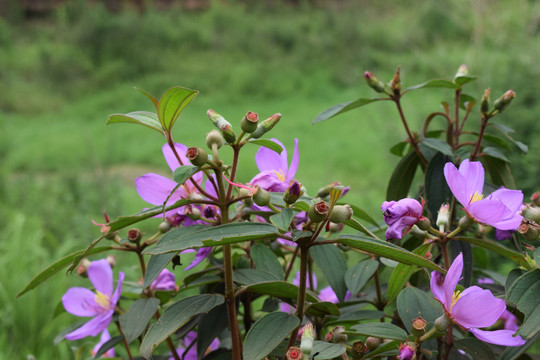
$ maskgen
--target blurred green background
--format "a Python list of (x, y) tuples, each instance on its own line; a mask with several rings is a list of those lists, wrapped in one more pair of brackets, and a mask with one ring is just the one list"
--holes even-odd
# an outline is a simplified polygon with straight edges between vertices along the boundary
[[(109, 8), (96, 1), (41, 1), (4, 0), (0, 7), (0, 226), (4, 234), (0, 244), (0, 359), (19, 359), (31, 354), (40, 359), (72, 359), (69, 342), (53, 346), (53, 338), (75, 318), (64, 314), (53, 319), (53, 313), (66, 289), (75, 282), (60, 274), (41, 287), (15, 300), (16, 293), (43, 267), (74, 250), (85, 248), (99, 233), (89, 220), (102, 221), (104, 210), (112, 217), (134, 213), (146, 205), (135, 192), (134, 179), (150, 171), (170, 173), (161, 155), (162, 137), (143, 127), (123, 125), (104, 127), (108, 114), (152, 109), (152, 104), (133, 87), (143, 88), (158, 97), (171, 86), (180, 85), (201, 91), (197, 98), (185, 109), (174, 129), (175, 140), (191, 146), (203, 146), (205, 134), (213, 128), (204, 113), (211, 107), (235, 125), (248, 110), (258, 112), (263, 119), (279, 111), (284, 117), (271, 134), (292, 150), (293, 138), (299, 138), (300, 164), (297, 177), (311, 193), (334, 180), (352, 186), (347, 199), (379, 219), (379, 207), (384, 198), (386, 183), (398, 158), (387, 151), (390, 146), (406, 138), (396, 112), (391, 103), (377, 103), (314, 126), (310, 123), (318, 113), (337, 103), (375, 95), (361, 77), (366, 69), (388, 82), (397, 66), (401, 66), (404, 87), (435, 78), (452, 78), (460, 63), (468, 64), (471, 74), (480, 76), (466, 91), (479, 99), (485, 88), (491, 87), (493, 100), (511, 87), (518, 94), (512, 106), (495, 120), (515, 129), (515, 138), (529, 144), (529, 154), (522, 156), (516, 148), (509, 152), (518, 185), (528, 198), (538, 187), (540, 168), (538, 83), (540, 46), (540, 3), (533, 0), (503, 0), (389, 1), (364, 0), (356, 1), (224, 1), (170, 0), (108, 1)], [(450, 90), (420, 90), (404, 97), (405, 113), (415, 130), (428, 112), (437, 111), (442, 100), (450, 100)], [(247, 182), (257, 173), (253, 158), (257, 148), (247, 148), (241, 159), (240, 181)], [(470, 117), (471, 126), (479, 123), (478, 117)]]

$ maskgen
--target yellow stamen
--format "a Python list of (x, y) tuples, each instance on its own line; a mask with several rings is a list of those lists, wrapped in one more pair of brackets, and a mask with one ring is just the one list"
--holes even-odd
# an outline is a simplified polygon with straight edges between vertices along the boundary
[(105, 309), (109, 309), (110, 307), (110, 301), (109, 296), (98, 291), (96, 291), (95, 302)]
[(451, 311), (453, 307), (461, 297), (462, 295), (461, 291), (457, 291), (453, 294), (450, 307), (450, 311)]
[(478, 201), (483, 199), (483, 195), (481, 193), (477, 192), (476, 192), (472, 195), (471, 196), (471, 200), (470, 198), (469, 204), (474, 203), (472, 202)]
[(274, 171), (274, 172), (276, 175), (279, 181), (280, 180), (281, 182), (285, 182), (286, 178), (284, 173), (283, 170), (279, 170), (279, 172), (275, 170)]

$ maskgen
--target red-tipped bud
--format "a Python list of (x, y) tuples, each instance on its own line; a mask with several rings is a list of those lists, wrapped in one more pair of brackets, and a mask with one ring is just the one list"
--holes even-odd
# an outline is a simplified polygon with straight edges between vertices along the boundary
[(241, 121), (241, 128), (244, 132), (249, 133), (253, 133), (256, 129), (258, 124), (259, 118), (258, 114), (250, 111), (248, 111)]
[(197, 166), (201, 166), (207, 163), (208, 157), (207, 153), (203, 149), (196, 147), (189, 147), (186, 153), (187, 160), (188, 159), (193, 165)]
[(410, 344), (401, 344), (399, 347), (400, 354), (397, 359), (404, 360), (411, 360), (414, 358), (415, 354), (415, 347)]
[(232, 131), (232, 127), (230, 124), (226, 124), (221, 127), (221, 131), (224, 139), (229, 143), (234, 143), (236, 139), (236, 136), (233, 130)]
[(290, 347), (287, 351), (286, 355), (286, 359), (289, 360), (299, 360), (303, 359), (303, 354), (300, 348), (296, 347)]
[(531, 201), (537, 206), (540, 207), (540, 192), (535, 192), (531, 197)]
[(440, 227), (442, 227), (440, 226), (446, 227), (449, 221), (449, 204), (445, 203), (446, 204), (442, 204), (438, 212), (438, 216), (436, 221), (436, 225)]
[(88, 276), (87, 271), (91, 263), (91, 261), (86, 258), (83, 258), (78, 265), (76, 271), (79, 276), (86, 277)]
[(139, 242), (142, 237), (142, 234), (139, 229), (135, 228), (133, 228), (128, 231), (127, 238), (130, 242), (135, 242), (133, 243)]
[(328, 214), (329, 208), (328, 204), (324, 201), (319, 201), (311, 206), (308, 212), (308, 215), (311, 221), (316, 223), (324, 220)]
[(334, 206), (330, 215), (330, 221), (334, 223), (338, 223), (338, 224), (346, 222), (346, 221), (351, 219), (353, 214), (353, 211), (350, 205), (346, 204), (347, 205), (338, 205)]
[(364, 73), (364, 77), (368, 85), (377, 92), (382, 93), (386, 92), (386, 87), (384, 83), (376, 78), (371, 72), (367, 71)]
[(535, 241), (539, 240), (540, 236), (540, 227), (533, 222), (532, 221), (524, 220), (518, 228), (518, 232), (522, 234), (525, 238), (526, 240), (531, 241)]
[(514, 91), (513, 90), (509, 90), (506, 92), (499, 98), (494, 102), (493, 106), (495, 110), (498, 110), (498, 112), (502, 112), (510, 103), (515, 97), (516, 95)]
[(309, 356), (311, 354), (313, 347), (315, 336), (313, 326), (311, 323), (308, 323), (304, 326), (301, 338), (301, 343), (300, 348), (303, 353)]
[(461, 65), (460, 65), (455, 75), (454, 79), (455, 79), (459, 77), (466, 76), (469, 74), (469, 70), (467, 65), (463, 64)]
[(113, 269), (116, 265), (117, 261), (117, 257), (114, 255), (107, 255), (106, 260)]
[(490, 88), (489, 88), (485, 90), (481, 100), (481, 113), (484, 114), (488, 113), (489, 111), (489, 102), (490, 92)]
[(259, 138), (263, 135), (271, 130), (280, 120), (282, 115), (279, 113), (277, 113), (259, 123), (256, 129), (251, 135), (252, 138)]
[(224, 143), (223, 137), (222, 136), (219, 131), (215, 130), (211, 130), (207, 135), (206, 140), (206, 144), (211, 150), (213, 145), (217, 146), (217, 149), (221, 148)]
[(294, 180), (286, 190), (283, 196), (283, 199), (285, 203), (289, 205), (294, 203), (303, 195), (303, 191), (301, 189), (302, 185), (296, 180)]
[(391, 89), (394, 93), (399, 93), (400, 89), (401, 90), (400, 71), (400, 67), (398, 67), (392, 79), (389, 84), (389, 85)]

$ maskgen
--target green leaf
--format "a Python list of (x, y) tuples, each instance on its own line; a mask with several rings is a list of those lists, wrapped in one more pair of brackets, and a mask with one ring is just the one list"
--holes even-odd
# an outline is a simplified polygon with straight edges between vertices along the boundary
[(377, 227), (380, 229), (379, 225), (366, 211), (359, 207), (354, 205), (348, 204), (350, 205), (352, 210), (353, 210), (353, 216), (361, 219), (368, 222)]
[(524, 255), (520, 253), (510, 249), (502, 245), (498, 242), (493, 241), (489, 239), (485, 238), (480, 239), (471, 237), (457, 237), (457, 239), (463, 241), (482, 247), (505, 257), (522, 266), (526, 268), (530, 267)]
[(374, 350), (369, 352), (366, 356), (366, 357), (370, 358), (390, 356), (394, 356), (399, 355), (399, 351), (398, 348), (401, 342), (397, 340), (396, 340), (385, 343), (384, 343), (378, 347)]
[(450, 157), (453, 156), (453, 152), (451, 148), (448, 144), (448, 143), (440, 139), (432, 138), (424, 138), (422, 141), (423, 144), (428, 147)]
[(277, 280), (283, 280), (284, 276), (284, 272), (282, 266), (276, 256), (269, 248), (270, 247), (260, 244), (255, 244), (250, 247), (250, 253), (255, 266), (258, 270), (262, 270), (267, 271), (277, 277)]
[(526, 273), (515, 280), (508, 291), (506, 298), (507, 303), (519, 309), (524, 315), (524, 320), (518, 332), (523, 338), (528, 340), (537, 335), (540, 331), (540, 298), (538, 295), (540, 292), (540, 268)]
[(315, 340), (313, 344), (312, 352), (311, 353), (314, 359), (319, 360), (333, 359), (341, 355), (347, 350), (344, 344), (331, 343)]
[(366, 320), (380, 319), (384, 316), (384, 312), (373, 310), (366, 310), (346, 311), (344, 308), (340, 311), (342, 312), (341, 316), (337, 319), (329, 321), (326, 325), (335, 324), (339, 324), (341, 325), (345, 323), (357, 324), (361, 321)]
[(394, 260), (404, 264), (415, 265), (427, 268), (427, 269), (441, 272), (442, 274), (446, 274), (446, 270), (427, 259), (398, 246), (381, 240), (376, 240), (360, 234), (343, 234), (338, 237), (338, 242), (363, 251), (376, 255)]
[(444, 174), (444, 167), (447, 162), (451, 161), (450, 157), (446, 156), (441, 153), (437, 153), (431, 160), (427, 166), (424, 179), (425, 179), (425, 190), (427, 206), (433, 220), (435, 220), (442, 204), (451, 202), (453, 195), (447, 184)]
[(220, 295), (202, 294), (204, 295), (197, 295), (185, 298), (175, 303), (166, 309), (158, 320), (150, 327), (143, 340), (140, 349), (140, 354), (146, 359), (151, 358), (153, 350), (163, 341), (191, 319), (195, 315), (206, 313), (215, 307), (224, 303), (224, 298)]
[(474, 359), (477, 360), (492, 360), (496, 358), (493, 352), (487, 344), (477, 339), (469, 337), (455, 340), (454, 345), (459, 349), (463, 351)]
[(397, 310), (402, 321), (407, 330), (411, 333), (412, 321), (416, 318), (420, 316), (425, 319), (429, 323), (433, 323), (443, 312), (441, 305), (429, 294), (414, 287), (407, 287), (401, 291), (397, 297), (396, 302)]
[(534, 259), (538, 267), (540, 268), (540, 247), (536, 249), (534, 253)]
[(264, 270), (250, 269), (238, 269), (233, 272), (233, 277), (234, 281), (240, 284), (246, 285), (250, 285), (259, 283), (266, 282), (278, 281), (283, 280), (283, 277), (280, 278), (272, 273)]
[(507, 138), (519, 148), (522, 152), (526, 154), (528, 151), (528, 146), (525, 144), (519, 141), (514, 140), (509, 134), (515, 132), (514, 130), (506, 126), (493, 122), (491, 122), (488, 124), (494, 127), (499, 131)]
[(173, 174), (173, 178), (177, 183), (181, 185), (185, 183), (189, 178), (199, 171), (200, 171), (200, 168), (196, 166), (188, 165), (184, 165), (177, 168), (176, 168)]
[[(413, 265), (409, 265), (400, 263), (393, 271), (388, 284), (388, 303), (391, 303), (397, 296), (409, 280), (412, 275), (420, 268)], [(430, 247), (430, 244), (424, 244), (414, 250), (413, 249), (413, 253), (423, 257), (427, 252)]]
[(365, 234), (366, 235), (371, 236), (372, 233), (363, 225), (355, 219), (354, 218), (350, 218), (352, 219), (346, 220), (344, 224), (356, 230)]
[(156, 255), (152, 255), (149, 260), (146, 269), (144, 280), (144, 288), (148, 287), (159, 275), (176, 254), (177, 253), (168, 253), (166, 254)]
[[(73, 260), (78, 257), (85, 252), (85, 250), (81, 250), (64, 257), (47, 267), (34, 277), (17, 295), (17, 298), (29, 291), (33, 289), (43, 282), (51, 277), (57, 273), (64, 268), (73, 263)], [(113, 248), (110, 246), (91, 249), (86, 255), (91, 255), (107, 251)]]
[(390, 148), (390, 153), (395, 155), (399, 157), (402, 157), (405, 150), (408, 144), (407, 142), (403, 141), (396, 144)]
[(370, 259), (360, 262), (348, 270), (345, 275), (345, 282), (347, 287), (352, 295), (357, 295), (362, 288), (376, 271), (379, 265), (378, 261)]
[(172, 252), (176, 252), (190, 248), (214, 246), (220, 246), (224, 244), (247, 241), (264, 238), (274, 239), (277, 235), (277, 230), (273, 225), (264, 223), (232, 223), (213, 227), (202, 225), (197, 225), (175, 229), (168, 232), (163, 237), (155, 246), (145, 249), (143, 253), (152, 255)]
[(461, 85), (460, 86), (468, 83), (477, 79), (477, 77), (475, 76), (471, 76), (465, 75), (463, 76), (459, 76), (455, 78), (454, 77), (454, 81), (457, 85)]
[(412, 151), (403, 157), (397, 165), (393, 172), (387, 187), (386, 198), (387, 201), (396, 200), (396, 201), (406, 197), (413, 180), (416, 169), (420, 161), (416, 152)]
[(406, 88), (406, 89), (402, 91), (404, 92), (421, 89), (424, 88), (444, 88), (461, 89), (461, 87), (457, 84), (451, 81), (443, 79), (433, 79), (435, 80), (430, 80), (426, 82)]
[[(298, 295), (298, 286), (292, 284), (284, 281), (268, 281), (266, 282), (261, 282), (247, 286), (247, 290), (261, 294), (284, 298), (297, 299)], [(319, 302), (319, 299), (309, 291), (306, 291), (306, 301), (313, 302)]]
[(285, 208), (279, 213), (277, 213), (273, 215), (269, 218), (272, 223), (280, 229), (286, 231), (288, 231), (290, 225), (294, 217), (294, 215), (293, 211), (289, 208)]
[(182, 111), (193, 99), (198, 93), (198, 91), (177, 86), (166, 91), (161, 98), (158, 105), (158, 117), (163, 129), (170, 132), (176, 120)]
[(142, 89), (135, 87), (135, 89), (139, 91), (145, 95), (153, 104), (156, 109), (156, 111), (158, 111), (159, 103), (159, 101), (152, 95), (146, 91)]
[(367, 336), (371, 336), (384, 339), (397, 340), (405, 340), (407, 337), (407, 333), (402, 329), (395, 325), (388, 323), (365, 323), (357, 325), (351, 327), (355, 334), (358, 334)]
[(326, 315), (338, 316), (340, 315), (340, 311), (336, 304), (329, 302), (317, 302), (319, 303), (314, 303), (309, 305), (307, 308), (306, 312), (311, 315), (318, 317), (322, 317)]
[(214, 339), (220, 335), (222, 331), (226, 329), (228, 325), (228, 317), (226, 305), (225, 303), (214, 308), (202, 316), (197, 326), (197, 350), (198, 360), (202, 359)]
[(114, 337), (110, 339), (101, 346), (94, 356), (93, 359), (97, 359), (99, 358), (106, 353), (109, 349), (113, 348), (117, 345), (123, 341), (124, 337), (123, 335), (119, 335)]
[(469, 107), (471, 111), (477, 101), (473, 96), (463, 93), (460, 96), (459, 100), (460, 104), (460, 108), (464, 109), (465, 110)]
[(156, 312), (160, 303), (159, 299), (153, 298), (148, 298), (144, 299), (139, 299), (132, 304), (128, 312), (119, 316), (120, 323), (125, 337), (128, 344), (143, 334), (149, 322)]
[(162, 134), (164, 133), (161, 125), (156, 114), (151, 112), (143, 111), (137, 111), (124, 114), (111, 114), (106, 121), (106, 125), (117, 123), (133, 123), (142, 125), (157, 131)]
[[(498, 147), (503, 148), (510, 151), (510, 147), (507, 142), (503, 139), (497, 136), (489, 134), (484, 134), (484, 140), (485, 140), (489, 142)], [(478, 136), (479, 134), (475, 132), (473, 134)]]
[(323, 273), (340, 301), (343, 302), (346, 294), (347, 288), (344, 278), (347, 270), (347, 262), (342, 252), (333, 244), (325, 244), (327, 245), (314, 246), (310, 248), (310, 253), (314, 261), (323, 271)]
[(372, 99), (364, 98), (360, 98), (355, 100), (339, 104), (327, 109), (319, 114), (312, 122), (314, 124), (323, 121), (340, 114), (347, 112), (351, 110), (377, 101), (384, 100), (383, 98)]
[(243, 360), (259, 360), (263, 359), (286, 338), (286, 336), (300, 324), (300, 320), (296, 316), (280, 312), (274, 312), (266, 315), (255, 322), (248, 332), (245, 339), (245, 343), (243, 351)]
[(503, 161), (507, 163), (510, 163), (510, 160), (498, 149), (494, 147), (484, 147), (482, 150), (484, 153), (492, 157)]
[(510, 189), (514, 189), (516, 188), (514, 180), (508, 163), (499, 159), (487, 155), (482, 157), (483, 163), (486, 169), (486, 172), (490, 174), (493, 184), (499, 186), (503, 186)]
[(265, 139), (253, 139), (246, 142), (249, 143), (261, 146), (263, 146), (278, 153), (280, 155), (283, 150), (283, 148), (277, 143), (271, 140)]

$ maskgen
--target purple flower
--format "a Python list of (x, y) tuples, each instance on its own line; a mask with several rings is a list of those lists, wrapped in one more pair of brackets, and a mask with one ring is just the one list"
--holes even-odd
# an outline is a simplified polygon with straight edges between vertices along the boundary
[[(105, 343), (111, 339), (111, 337), (107, 329), (105, 329), (102, 333), (100, 339), (100, 340), (96, 345), (91, 351), (92, 356), (96, 357), (95, 356), (99, 350)], [(108, 350), (100, 357), (103, 358), (114, 358), (115, 356), (115, 352), (114, 348), (112, 348)]]
[(504, 329), (510, 331), (514, 333), (515, 332), (519, 329), (518, 320), (516, 316), (506, 309), (500, 317), (499, 320), (502, 320), (504, 323)]
[[(178, 347), (176, 351), (182, 360), (198, 360), (197, 351), (197, 333), (194, 331), (189, 331), (184, 338), (184, 344)], [(217, 338), (212, 341), (205, 354), (211, 351), (217, 350), (219, 348), (220, 342)], [(174, 357), (170, 356), (169, 360), (174, 360)], [(187, 352), (184, 350), (189, 347)]]
[(500, 241), (511, 239), (513, 235), (514, 231), (510, 230), (503, 230), (495, 229), (495, 240)]
[[(185, 272), (186, 271), (191, 269), (200, 263), (205, 259), (206, 259), (211, 252), (212, 248), (213, 247), (202, 247), (196, 250), (196, 254), (194, 259), (190, 264), (190, 265), (185, 268)], [(180, 252), (181, 254), (195, 252), (195, 250), (193, 249), (188, 249)]]
[(516, 230), (521, 223), (522, 219), (520, 212), (523, 200), (523, 195), (521, 191), (517, 190), (510, 190), (502, 187), (492, 193), (484, 199), (482, 194), (484, 183), (484, 170), (481, 162), (470, 162), (467, 158), (460, 165), (458, 170), (452, 163), (446, 163), (444, 170), (445, 177), (450, 188), (456, 199), (463, 205), (466, 212), (476, 221), (490, 225), (500, 230)]
[(444, 278), (440, 273), (433, 270), (430, 283), (432, 292), (436, 300), (441, 303), (448, 318), (456, 324), (469, 331), (479, 339), (486, 342), (499, 345), (510, 346), (520, 346), (526, 342), (519, 336), (512, 336), (516, 331), (506, 330), (486, 331), (478, 329), (493, 325), (506, 310), (505, 302), (501, 299), (495, 298), (489, 290), (484, 290), (477, 286), (472, 286), (461, 292), (455, 290), (463, 270), (463, 258), (461, 253), (456, 258)]
[(175, 274), (164, 268), (154, 281), (150, 284), (150, 288), (154, 290), (169, 291), (177, 291), (178, 288), (175, 282)]
[(400, 354), (397, 358), (401, 360), (411, 360), (415, 354), (415, 348), (409, 344), (401, 344), (399, 347)]
[(394, 239), (402, 239), (402, 230), (406, 229), (406, 234), (412, 226), (422, 219), (423, 205), (415, 199), (406, 198), (398, 201), (383, 202), (381, 209), (383, 213), (385, 223), (389, 226), (385, 234), (387, 240)]
[(298, 140), (295, 138), (295, 146), (293, 156), (289, 167), (287, 156), (287, 151), (283, 145), (279, 140), (273, 138), (271, 140), (280, 145), (284, 150), (279, 154), (265, 147), (261, 147), (255, 156), (255, 160), (260, 173), (253, 178), (250, 182), (253, 185), (259, 185), (262, 189), (273, 192), (284, 192), (295, 175), (297, 170), (299, 161), (298, 144)]
[(103, 259), (91, 263), (88, 268), (88, 276), (96, 291), (95, 293), (85, 288), (75, 287), (69, 289), (62, 298), (62, 302), (66, 311), (77, 316), (86, 317), (94, 317), (80, 328), (64, 336), (69, 340), (75, 340), (90, 336), (96, 336), (107, 328), (112, 319), (116, 304), (120, 296), (124, 277), (124, 273), (120, 271), (117, 288), (113, 292), (113, 274), (112, 269), (107, 260)]

